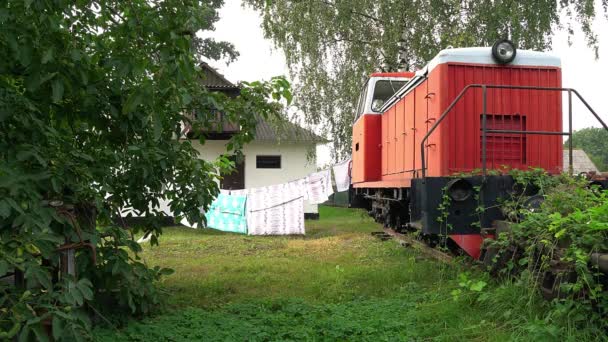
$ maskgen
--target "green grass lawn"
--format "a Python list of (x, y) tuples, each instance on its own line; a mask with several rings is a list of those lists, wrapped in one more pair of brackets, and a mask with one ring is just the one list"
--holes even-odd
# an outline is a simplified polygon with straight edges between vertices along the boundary
[[(162, 281), (161, 286), (166, 289), (169, 308), (166, 313), (137, 322), (130, 322), (118, 330), (109, 327), (97, 329), (96, 336), (99, 341), (123, 341), (308, 340), (434, 340), (447, 341), (470, 340), (476, 341), (499, 340), (551, 340), (557, 336), (553, 328), (537, 317), (538, 306), (534, 297), (514, 286), (489, 286), (482, 295), (465, 291), (455, 299), (451, 292), (459, 287), (458, 275), (468, 269), (459, 262), (448, 264), (422, 258), (416, 250), (403, 248), (393, 240), (383, 242), (371, 236), (370, 232), (382, 229), (360, 211), (340, 208), (320, 207), (320, 221), (306, 221), (306, 237), (255, 237), (224, 233), (213, 230), (195, 230), (187, 228), (167, 228), (161, 238), (159, 247), (146, 246), (142, 257), (150, 264), (173, 268), (176, 272)], [(474, 271), (470, 277), (481, 277)]]

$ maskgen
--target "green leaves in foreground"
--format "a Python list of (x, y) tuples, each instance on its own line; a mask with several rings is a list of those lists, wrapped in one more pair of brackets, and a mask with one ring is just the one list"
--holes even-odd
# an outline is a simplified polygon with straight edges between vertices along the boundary
[(497, 241), (486, 240), (487, 245), (499, 251), (494, 260), (499, 268), (497, 273), (510, 279), (517, 275), (519, 285), (528, 288), (533, 292), (539, 292), (540, 287), (554, 294), (549, 312), (552, 317), (567, 322), (567, 326), (573, 326), (605, 332), (606, 327), (605, 318), (608, 313), (608, 298), (604, 274), (591, 261), (591, 253), (608, 253), (608, 192), (591, 185), (585, 178), (549, 175), (539, 170), (526, 172), (518, 171), (512, 174), (523, 189), (533, 187), (545, 198), (539, 209), (531, 210), (522, 206), (525, 195), (517, 196), (503, 204), (503, 209), (511, 213), (512, 231), (500, 235)]
[[(423, 288), (414, 285), (409, 287), (412, 291), (409, 295), (380, 299), (365, 299), (333, 304), (312, 304), (296, 299), (279, 300), (263, 302), (256, 301), (248, 304), (233, 304), (217, 310), (208, 310), (188, 308), (164, 315), (148, 322), (133, 323), (119, 333), (112, 330), (96, 330), (97, 341), (145, 341), (160, 340), (187, 341), (197, 340), (214, 341), (241, 340), (255, 341), (282, 340), (308, 341), (315, 340), (340, 341), (344, 340), (369, 341), (380, 341), (442, 339), (448, 340), (465, 336), (483, 338), (488, 337), (487, 331), (495, 326), (490, 321), (482, 326), (476, 324), (483, 319), (476, 308), (473, 313), (462, 306), (464, 302), (456, 303), (448, 300), (441, 294), (432, 295)], [(463, 315), (462, 309), (468, 310), (467, 315)], [(501, 332), (494, 331), (493, 337)], [(463, 327), (468, 327), (467, 331), (463, 331)]]
[[(90, 328), (89, 315), (101, 320), (110, 315), (144, 315), (162, 307), (163, 299), (155, 284), (168, 270), (150, 268), (139, 259), (141, 248), (133, 239), (144, 234), (151, 235), (151, 243), (156, 244), (161, 233), (160, 221), (166, 214), (159, 209), (160, 200), (167, 202), (175, 215), (200, 223), (203, 219), (200, 209), (208, 206), (218, 191), (218, 171), (228, 171), (233, 165), (201, 160), (198, 149), (182, 135), (185, 127), (192, 127), (193, 134), (210, 127), (219, 112), (242, 130), (230, 140), (225, 154), (235, 153), (252, 139), (257, 117), (278, 117), (284, 100), (291, 100), (289, 84), (282, 78), (243, 85), (241, 96), (232, 98), (202, 89), (199, 62), (202, 57), (234, 59), (237, 55), (231, 44), (197, 37), (198, 32), (212, 30), (222, 1), (65, 1), (33, 1), (9, 0), (0, 3), (0, 276), (16, 272), (24, 275), (24, 283), (17, 288), (0, 281), (0, 338), (43, 339), (48, 328), (56, 340), (87, 339)], [(143, 223), (132, 228), (124, 227), (123, 216), (142, 216)], [(74, 260), (72, 276), (57, 273), (65, 268), (68, 256)]]

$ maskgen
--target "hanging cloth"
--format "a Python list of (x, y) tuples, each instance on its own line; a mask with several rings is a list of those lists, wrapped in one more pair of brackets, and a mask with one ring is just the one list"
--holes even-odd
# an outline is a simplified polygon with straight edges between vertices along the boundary
[(349, 190), (351, 181), (351, 176), (350, 171), (352, 163), (351, 158), (346, 160), (333, 166), (334, 179), (336, 186), (337, 192), (341, 192)]
[(247, 200), (247, 196), (237, 196), (227, 195), (220, 193), (214, 201), (205, 215), (207, 223), (207, 227), (228, 232), (243, 233), (247, 233), (247, 225), (245, 208)]
[(326, 202), (331, 194), (333, 194), (333, 188), (331, 184), (331, 169), (326, 170), (310, 174), (306, 179), (307, 191), (308, 196), (308, 200), (310, 204), (318, 204)]
[(248, 189), (241, 189), (239, 190), (230, 190), (230, 195), (241, 196), (247, 196), (249, 191)]
[(285, 191), (287, 192), (289, 198), (303, 197), (304, 201), (308, 199), (308, 195), (306, 178), (302, 178), (297, 180), (286, 183)]
[(248, 197), (247, 221), (248, 231), (248, 235), (284, 235), (305, 234), (303, 200), (305, 187), (294, 182), (276, 185), (259, 188), (250, 189)]

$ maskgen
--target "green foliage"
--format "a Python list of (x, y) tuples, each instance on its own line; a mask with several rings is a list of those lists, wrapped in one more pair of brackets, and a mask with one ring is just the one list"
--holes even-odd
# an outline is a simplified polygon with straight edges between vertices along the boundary
[[(190, 341), (194, 340), (217, 341), (237, 340), (260, 341), (276, 340), (303, 341), (323, 340), (327, 341), (346, 340), (368, 341), (415, 340), (424, 340), (440, 336), (447, 340), (452, 336), (460, 336), (465, 335), (456, 324), (445, 329), (444, 319), (462, 322), (470, 321), (465, 315), (458, 316), (456, 311), (447, 310), (448, 306), (439, 307), (437, 313), (442, 315), (440, 320), (415, 313), (418, 305), (425, 299), (425, 295), (413, 292), (408, 296), (386, 299), (369, 299), (333, 304), (312, 304), (296, 299), (235, 304), (213, 311), (191, 308), (165, 316), (150, 323), (135, 323), (119, 333), (111, 331), (100, 331), (97, 341), (142, 341), (159, 340)], [(473, 336), (483, 335), (480, 327), (468, 332)], [(420, 289), (412, 285), (411, 291)]]
[(424, 65), (441, 50), (448, 47), (489, 46), (499, 38), (509, 37), (522, 49), (546, 50), (550, 47), (553, 31), (565, 27), (573, 37), (575, 27), (581, 27), (588, 45), (598, 52), (597, 36), (592, 32), (592, 22), (598, 12), (594, 0), (571, 0), (481, 1), (471, 0), (461, 1), (331, 0), (296, 1), (292, 0), (246, 0), (245, 2), (263, 14), (263, 27), (266, 35), (283, 49), (299, 95), (296, 102), (305, 115), (307, 123), (319, 125), (331, 137), (336, 157), (350, 154), (352, 121), (358, 96), (365, 77), (375, 71), (413, 70)]
[(485, 280), (479, 279), (470, 279), (470, 273), (466, 272), (467, 273), (460, 273), (458, 276), (458, 284), (459, 288), (451, 291), (451, 294), (454, 300), (458, 300), (462, 294), (467, 292), (480, 293), (484, 290), (488, 284)]
[[(572, 143), (574, 148), (578, 148), (585, 151), (600, 171), (608, 171), (608, 131), (602, 128), (584, 128), (573, 133)], [(567, 140), (564, 145), (566, 148), (570, 145)]]
[[(606, 336), (587, 329), (571, 329), (565, 320), (551, 315), (548, 304), (524, 286), (509, 281), (498, 284), (460, 260), (448, 264), (422, 258), (417, 250), (403, 247), (393, 241), (381, 242), (369, 234), (382, 228), (358, 210), (320, 206), (321, 220), (307, 222), (307, 237), (250, 237), (211, 230), (195, 230), (183, 228), (168, 228), (162, 238), (162, 243), (159, 247), (145, 246), (142, 255), (148, 264), (174, 268), (178, 271), (162, 281), (174, 310), (145, 320), (121, 322), (120, 330), (110, 327), (98, 327), (94, 334), (101, 341), (282, 340), (356, 340), (511, 341), (594, 340)], [(459, 291), (455, 299), (452, 291)]]
[[(544, 287), (555, 291), (558, 297), (553, 300), (550, 311), (552, 316), (561, 318), (574, 326), (600, 331), (605, 330), (604, 318), (608, 312), (608, 298), (605, 287), (605, 276), (591, 262), (591, 253), (597, 252), (604, 253), (608, 252), (608, 193), (589, 186), (586, 180), (565, 176), (551, 176), (538, 170), (530, 172), (519, 171), (514, 174), (515, 178), (523, 188), (533, 185), (545, 199), (540, 208), (531, 210), (523, 205), (525, 196), (517, 196), (504, 204), (513, 223), (511, 232), (500, 234), (499, 240), (487, 243), (499, 250), (494, 262), (502, 262), (502, 274), (515, 275), (519, 274), (521, 286), (535, 290), (545, 281)], [(546, 282), (549, 274), (557, 277), (558, 281), (555, 285)]]
[[(243, 84), (241, 95), (233, 99), (201, 88), (198, 63), (200, 57), (233, 59), (237, 56), (230, 44), (196, 37), (196, 32), (213, 29), (222, 0), (188, 1), (169, 0), (158, 2), (143, 1), (27, 1), (12, 0), (0, 2), (0, 277), (17, 269), (26, 277), (23, 287), (16, 288), (0, 282), (0, 337), (43, 338), (44, 330), (50, 323), (55, 340), (85, 339), (90, 326), (87, 307), (96, 312), (97, 318), (127, 310), (130, 314), (145, 314), (160, 306), (161, 296), (153, 283), (169, 270), (149, 269), (139, 258), (140, 247), (132, 240), (135, 234), (150, 233), (154, 244), (162, 231), (156, 220), (163, 215), (157, 208), (159, 199), (168, 200), (174, 213), (197, 223), (203, 219), (200, 209), (208, 206), (217, 192), (217, 170), (226, 171), (233, 166), (223, 157), (215, 162), (202, 161), (189, 141), (180, 141), (184, 122), (196, 129), (209, 126), (219, 110), (243, 129), (229, 141), (227, 153), (235, 153), (252, 138), (257, 115), (270, 117), (278, 115), (281, 99), (291, 99), (289, 85), (283, 78)], [(77, 244), (75, 277), (57, 274), (63, 252), (57, 248), (63, 244)], [(136, 214), (146, 218), (147, 223), (131, 230), (115, 226), (114, 217)]]

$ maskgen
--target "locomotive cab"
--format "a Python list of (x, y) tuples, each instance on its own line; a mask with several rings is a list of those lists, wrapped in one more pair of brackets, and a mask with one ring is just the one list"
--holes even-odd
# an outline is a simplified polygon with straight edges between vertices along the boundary
[(397, 73), (372, 73), (362, 88), (356, 109), (355, 121), (363, 114), (382, 114), (381, 110), (385, 103), (414, 76), (414, 73), (404, 72)]
[(352, 155), (353, 169), (352, 177), (354, 182), (372, 181), (380, 179), (379, 169), (375, 166), (381, 162), (381, 157), (380, 148), (381, 140), (380, 131), (382, 115), (382, 110), (387, 101), (413, 78), (415, 74), (408, 72), (400, 72), (396, 73), (373, 73), (363, 86), (359, 98), (355, 116), (355, 123), (353, 127)]

